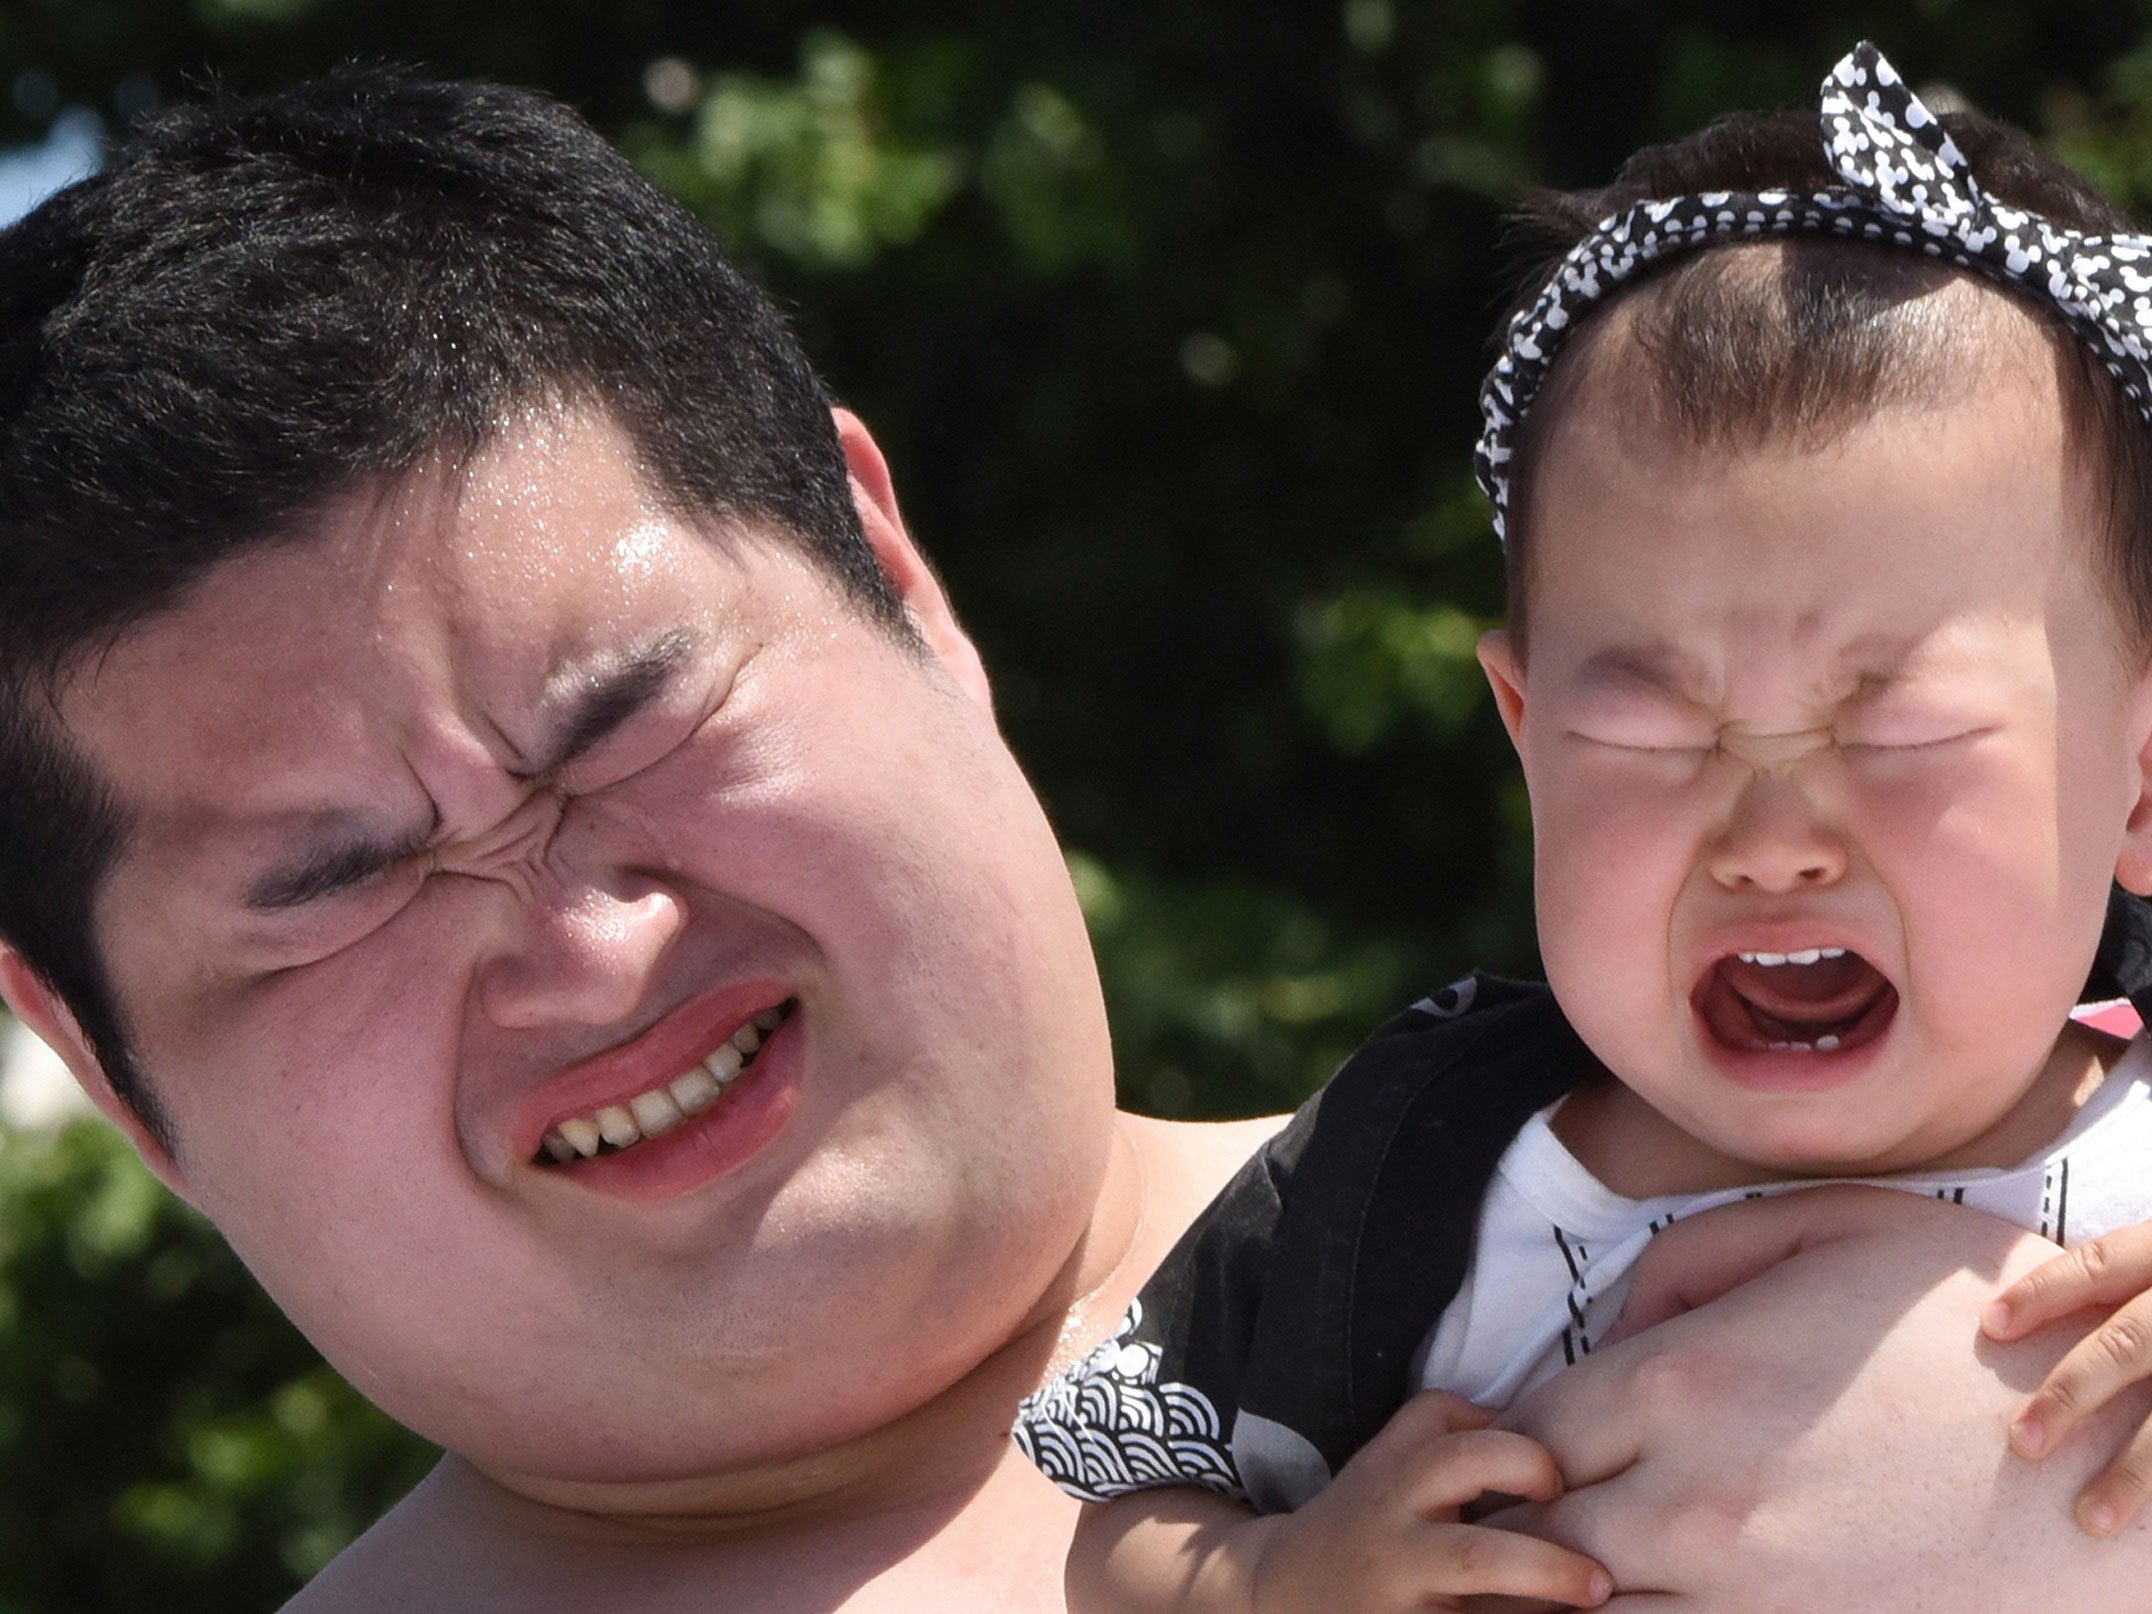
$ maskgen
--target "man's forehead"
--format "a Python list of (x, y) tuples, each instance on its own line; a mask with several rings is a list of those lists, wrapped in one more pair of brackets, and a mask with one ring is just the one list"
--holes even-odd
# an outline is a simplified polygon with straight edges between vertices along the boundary
[[(59, 714), (96, 769), (137, 817), (160, 815), (181, 835), (321, 815), (410, 771), (412, 752), (454, 743), (509, 756), (592, 686), (661, 673), (712, 619), (694, 541), (654, 511), (618, 433), (599, 428), (578, 439), (540, 419), (469, 459), (338, 503), (301, 539), (232, 557), (201, 578), (178, 604), (122, 635), (62, 681)], [(496, 723), (526, 717), (533, 732), (502, 733)]]

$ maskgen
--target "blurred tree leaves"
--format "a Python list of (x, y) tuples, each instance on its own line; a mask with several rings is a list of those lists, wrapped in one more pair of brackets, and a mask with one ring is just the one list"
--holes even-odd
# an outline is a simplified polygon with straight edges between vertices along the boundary
[[(461, 0), (0, 0), (0, 140), (39, 138), (67, 108), (92, 108), (112, 126), (211, 80), (257, 89), (360, 55), (537, 85), (565, 96), (702, 214), (785, 303), (838, 393), (867, 416), (891, 457), (906, 510), (995, 672), (999, 714), (1061, 828), (1102, 959), (1126, 1097), (1167, 1114), (1214, 1114), (1291, 1105), (1382, 1015), (1470, 965), (1531, 969), (1528, 816), (1471, 651), (1500, 610), (1500, 565), (1467, 474), (1477, 380), (1503, 293), (1499, 208), (1522, 182), (1600, 183), (1629, 150), (1741, 105), (1804, 101), (1852, 40), (1873, 36), (1912, 75), (2035, 128), (2129, 204), (2152, 208), (2152, 0), (1892, 0), (1737, 13), (1697, 0), (1320, 0), (1290, 7), (1165, 0), (1141, 7), (768, 0)], [(0, 1144), (0, 1613), (269, 1608), (423, 1467), (426, 1457), (317, 1364), (198, 1220), (163, 1197), (109, 1136), (89, 1126)]]
[(50, 1132), (10, 1133), (0, 1140), (0, 1608), (14, 1614), (91, 1610), (272, 1608), (430, 1464), (430, 1452), (368, 1407), (326, 1368), (255, 1287), (211, 1228), (164, 1192), (111, 1129), (87, 1119)]
[(870, 54), (845, 36), (817, 30), (805, 36), (797, 78), (775, 79), (749, 73), (722, 73), (700, 101), (690, 140), (644, 134), (633, 143), (650, 175), (689, 201), (728, 239), (752, 238), (810, 269), (858, 269), (885, 247), (914, 242), (924, 231), (960, 182), (960, 159), (954, 151), (912, 144), (885, 115), (885, 80), (914, 83), (931, 64), (918, 64), (908, 73), (887, 74)]

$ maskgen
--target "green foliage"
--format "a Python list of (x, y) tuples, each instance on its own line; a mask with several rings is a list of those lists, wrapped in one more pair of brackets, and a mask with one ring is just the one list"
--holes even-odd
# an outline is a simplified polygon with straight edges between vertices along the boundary
[[(1523, 182), (1601, 183), (1625, 153), (1739, 105), (1808, 100), (1824, 68), (1856, 37), (1873, 36), (1918, 79), (2033, 127), (2130, 204), (2152, 208), (2152, 0), (1832, 0), (1760, 16), (1687, 0), (1493, 1), (1003, 6), (510, 0), (0, 0), (0, 139), (39, 136), (57, 107), (86, 103), (113, 117), (211, 72), (240, 90), (290, 79), (355, 53), (541, 85), (566, 96), (708, 220), (792, 309), (812, 354), (890, 452), (906, 510), (987, 656), (1003, 721), (1059, 823), (1100, 949), (1127, 1098), (1167, 1113), (1218, 1114), (1289, 1106), (1381, 1015), (1472, 964), (1531, 969), (1528, 820), (1471, 648), (1501, 609), (1500, 566), (1466, 472), (1477, 380), (1503, 296), (1499, 207)], [(308, 1355), (199, 1222), (158, 1195), (105, 1134), (86, 1128), (0, 1147), (0, 1610), (268, 1608), (424, 1462)]]
[(87, 1119), (51, 1133), (0, 1133), (0, 1610), (21, 1614), (160, 1608), (271, 1609), (429, 1467), (431, 1452), (369, 1407), (329, 1371), (254, 1286), (213, 1230), (164, 1192), (111, 1129)]
[(684, 144), (646, 138), (640, 144), (651, 175), (694, 202), (726, 236), (757, 238), (805, 266), (827, 269), (858, 268), (884, 248), (916, 241), (955, 189), (960, 174), (956, 154), (913, 144), (891, 125), (880, 95), (882, 74), (874, 58), (844, 36), (820, 30), (805, 37), (797, 79), (773, 79), (749, 73), (721, 73), (699, 105), (692, 140)]

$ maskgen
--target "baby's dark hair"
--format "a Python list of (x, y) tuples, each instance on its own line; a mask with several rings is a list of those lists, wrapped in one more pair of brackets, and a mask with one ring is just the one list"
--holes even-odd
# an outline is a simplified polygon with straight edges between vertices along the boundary
[[(1699, 447), (1826, 446), (1885, 406), (1930, 398), (1964, 372), (1967, 326), (1938, 316), (1927, 294), (1959, 280), (1986, 283), (2039, 316), (2056, 356), (2069, 430), (2106, 475), (2105, 557), (2119, 620), (2142, 641), (2152, 641), (2152, 430), (2089, 348), (2037, 297), (1900, 247), (1799, 233), (1767, 241), (1731, 240), (1676, 256), (1596, 307), (1552, 369), (1516, 436), (1505, 528), (1510, 629), (1522, 644), (1527, 613), (1534, 453), (1592, 368), (1593, 334), (1618, 307), (1628, 325), (1624, 375), (1666, 427)], [(1734, 114), (1685, 139), (1641, 150), (1600, 190), (1531, 193), (1512, 219), (1523, 288), (1510, 312), (1528, 306), (1554, 275), (1566, 253), (1605, 219), (1647, 200), (1718, 191), (1826, 191), (1842, 184), (1825, 160), (1815, 111)], [(1988, 194), (2072, 230), (2100, 235), (2135, 231), (2127, 215), (2017, 129), (1969, 112), (1940, 118)]]

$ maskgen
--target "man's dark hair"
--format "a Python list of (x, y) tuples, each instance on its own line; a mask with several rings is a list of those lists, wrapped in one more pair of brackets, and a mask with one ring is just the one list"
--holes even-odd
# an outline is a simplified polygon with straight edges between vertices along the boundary
[[(1608, 299), (1572, 338), (1518, 432), (1506, 529), (1509, 611), (1520, 646), (1528, 613), (1531, 485), (1535, 451), (1592, 368), (1592, 331), (1610, 307), (1627, 305), (1629, 340), (1619, 349), (1625, 384), (1640, 390), (1657, 420), (1697, 445), (1747, 449), (1774, 442), (1822, 447), (1892, 403), (1916, 400), (1967, 374), (1967, 349), (1982, 329), (1937, 319), (1922, 295), (1969, 274), (1902, 248), (1792, 233), (1761, 246), (1732, 239), (1676, 256)], [(1643, 201), (1715, 191), (1824, 190), (1842, 184), (1825, 160), (1815, 111), (1732, 115), (1683, 140), (1638, 151), (1605, 189), (1531, 194), (1513, 220), (1524, 261), (1519, 309), (1537, 297), (1568, 251), (1608, 217)], [(2118, 616), (2142, 638), (2152, 638), (2152, 430), (2090, 350), (2037, 296), (2000, 287), (2043, 321), (2059, 366), (2069, 427), (2103, 477), (2108, 501), (2103, 539)], [(1939, 119), (1991, 196), (2082, 233), (2133, 231), (2129, 217), (2019, 131), (1976, 114), (1952, 112)]]
[(777, 311), (726, 264), (707, 232), (561, 104), (500, 86), (427, 82), (388, 69), (350, 69), (281, 94), (180, 109), (143, 128), (104, 173), (65, 190), (0, 236), (0, 933), (68, 1006), (120, 1096), (168, 1148), (177, 1142), (137, 1064), (92, 931), (94, 894), (127, 834), (126, 819), (58, 723), (57, 698), (73, 668), (131, 626), (172, 605), (213, 566), (250, 548), (308, 540), (311, 517), (342, 495), (409, 474), (434, 455), (468, 456), (526, 405), (600, 406), (626, 429), (653, 491), (684, 516), (755, 519), (797, 543), (876, 621), (902, 636), (904, 617), (858, 526), (826, 395)]

